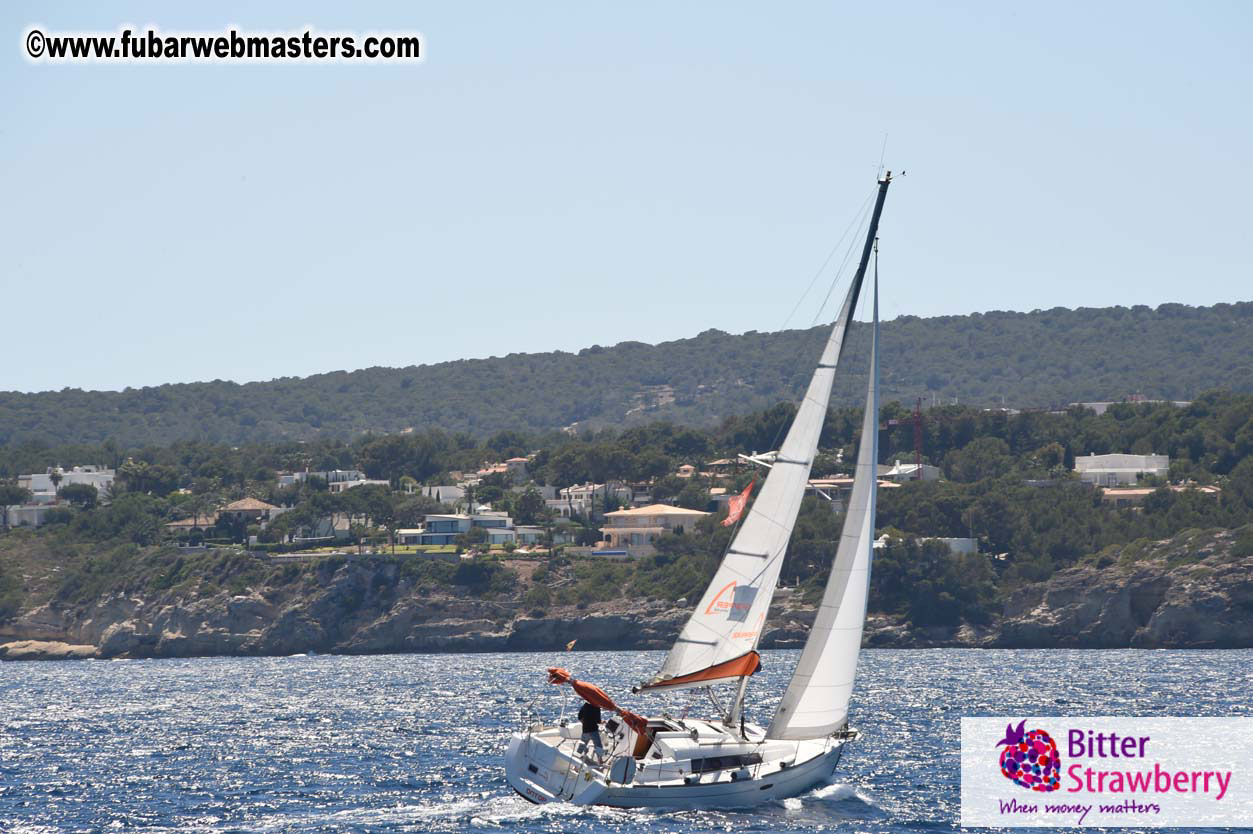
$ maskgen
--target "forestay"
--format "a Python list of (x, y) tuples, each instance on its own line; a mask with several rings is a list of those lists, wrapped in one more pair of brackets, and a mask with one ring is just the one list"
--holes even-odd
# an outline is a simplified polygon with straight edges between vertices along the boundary
[(853, 486), (836, 556), (819, 611), (788, 688), (767, 731), (768, 739), (819, 739), (845, 726), (861, 642), (868, 595), (875, 525), (878, 447), (878, 286), (876, 273), (874, 288), (874, 308), (869, 381)]

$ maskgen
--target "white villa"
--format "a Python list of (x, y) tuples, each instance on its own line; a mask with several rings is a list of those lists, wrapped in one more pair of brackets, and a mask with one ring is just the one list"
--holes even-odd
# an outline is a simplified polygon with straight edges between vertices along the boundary
[(1113, 454), (1099, 455), (1091, 454), (1084, 457), (1076, 457), (1074, 468), (1082, 481), (1104, 487), (1136, 484), (1142, 477), (1153, 476), (1164, 478), (1168, 476), (1170, 460), (1168, 455), (1155, 455)]
[[(20, 475), (17, 480), (19, 486), (29, 490), (37, 502), (42, 497), (54, 498), (58, 489), (74, 484), (86, 484), (94, 487), (102, 494), (112, 487), (116, 474), (114, 470), (94, 465), (76, 466), (67, 470), (59, 467), (51, 469), (47, 472), (27, 475)], [(59, 482), (54, 486), (54, 472), (59, 478)]]
[(356, 480), (344, 481), (329, 484), (328, 491), (332, 493), (341, 493), (353, 488), (370, 485), (376, 485), (390, 488), (390, 482), (386, 480), (361, 478)]
[(429, 485), (421, 487), (421, 494), (438, 502), (454, 506), (465, 500), (466, 490), (462, 487), (450, 485)]
[[(558, 499), (589, 502), (594, 499), (598, 501), (602, 500), (606, 492), (606, 484), (584, 483), (563, 488), (558, 491)], [(631, 491), (628, 487), (611, 483), (608, 487), (609, 494), (618, 498), (623, 501), (629, 501), (631, 497)]]
[(347, 482), (365, 480), (365, 473), (355, 469), (343, 470), (336, 469), (324, 471), (304, 471), (289, 473), (279, 473), (278, 478), (279, 486), (290, 486), (297, 483), (302, 483), (312, 477), (325, 481), (328, 485)]
[(444, 545), (455, 544), (457, 537), (469, 532), (472, 527), (482, 528), (487, 532), (487, 544), (501, 544), (516, 543), (517, 537), (512, 518), (506, 512), (486, 511), (472, 514), (430, 514), (426, 516), (422, 527), (397, 530), (397, 543), (404, 545)]
[[(929, 464), (903, 463), (898, 459), (892, 465), (882, 464), (877, 465), (878, 478), (900, 483), (916, 480), (929, 481), (939, 480), (941, 476), (940, 468)], [(919, 472), (921, 466), (921, 478), (917, 477)]]

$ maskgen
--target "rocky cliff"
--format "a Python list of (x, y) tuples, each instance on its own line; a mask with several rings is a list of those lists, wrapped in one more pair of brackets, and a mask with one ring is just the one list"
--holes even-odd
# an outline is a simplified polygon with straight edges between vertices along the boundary
[[(395, 558), (367, 557), (318, 564), (299, 587), (261, 585), (236, 593), (223, 590), (208, 594), (185, 589), (152, 594), (113, 592), (82, 603), (49, 602), (0, 627), (0, 659), (100, 657), (178, 657), (212, 655), (279, 655), (310, 651), (336, 653), (524, 651), (558, 650), (574, 639), (580, 649), (652, 649), (669, 647), (691, 608), (651, 600), (530, 609), (519, 601), (482, 599), (412, 584)], [(1166, 542), (1139, 542), (1102, 552), (1044, 581), (1009, 593), (1001, 618), (982, 626), (918, 629), (891, 615), (872, 614), (867, 622), (866, 645), (889, 647), (1253, 647), (1253, 554), (1242, 554), (1229, 531), (1190, 531)], [(763, 648), (800, 647), (816, 612), (796, 592), (782, 591), (776, 598)]]
[(1241, 648), (1253, 646), (1253, 554), (1241, 555), (1235, 547), (1233, 532), (1186, 531), (1170, 541), (1134, 543), (1105, 553), (1074, 568), (1057, 573), (1047, 583), (1023, 588), (1009, 596), (999, 630), (998, 645), (1025, 647), (1134, 648), (1194, 647)]

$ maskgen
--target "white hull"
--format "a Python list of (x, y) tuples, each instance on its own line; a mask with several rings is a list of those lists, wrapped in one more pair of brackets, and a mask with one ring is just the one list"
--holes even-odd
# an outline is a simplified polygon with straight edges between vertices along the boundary
[[(644, 757), (635, 760), (634, 773), (624, 781), (621, 762), (615, 767), (627, 743), (634, 744), (634, 734), (611, 740), (604, 765), (583, 754), (576, 739), (562, 738), (559, 727), (534, 727), (512, 735), (506, 754), (506, 775), (511, 787), (523, 797), (538, 804), (556, 801), (627, 808), (693, 809), (698, 808), (745, 808), (802, 794), (830, 780), (848, 737), (795, 742), (765, 741), (762, 729), (753, 727), (749, 732), (750, 744), (728, 733), (738, 750), (759, 750), (761, 762), (692, 774), (692, 759), (679, 760)], [(720, 747), (719, 742), (702, 734), (703, 748)], [(702, 730), (716, 725), (700, 722)]]

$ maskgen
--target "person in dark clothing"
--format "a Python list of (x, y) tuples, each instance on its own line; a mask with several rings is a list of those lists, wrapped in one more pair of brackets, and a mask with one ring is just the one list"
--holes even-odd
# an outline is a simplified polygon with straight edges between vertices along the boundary
[(601, 708), (589, 702), (585, 702), (578, 712), (578, 718), (582, 726), (582, 740), (591, 742), (601, 760), (605, 757), (605, 750), (600, 736), (599, 727), (601, 720)]

